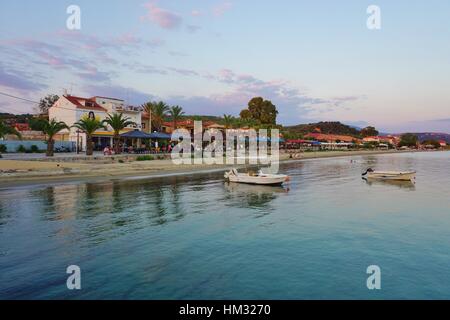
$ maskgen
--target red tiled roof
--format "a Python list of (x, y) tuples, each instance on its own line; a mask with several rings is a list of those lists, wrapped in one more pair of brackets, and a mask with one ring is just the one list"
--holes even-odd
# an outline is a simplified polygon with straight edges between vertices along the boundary
[[(177, 121), (177, 127), (193, 127), (194, 125), (194, 120), (186, 120), (182, 121)], [(204, 128), (207, 128), (213, 126), (219, 126), (217, 127), (221, 126), (215, 122), (211, 121), (203, 121), (202, 124)], [(163, 122), (163, 126), (169, 127), (173, 127), (173, 121)]]
[(30, 128), (28, 123), (17, 123), (16, 122), (15, 127), (18, 131), (29, 131), (30, 129)]
[[(67, 95), (63, 96), (78, 108), (82, 109), (86, 109), (93, 110), (102, 111), (106, 112), (107, 110), (99, 105), (91, 98), (85, 98)], [(93, 105), (91, 106), (86, 106), (80, 103), (82, 102), (79, 101), (86, 101), (91, 103)]]
[(95, 100), (96, 98), (105, 99), (119, 101), (125, 101), (121, 99), (107, 97), (101, 96), (95, 96), (89, 99), (91, 100)]
[(295, 139), (291, 139), (286, 141), (289, 144), (310, 144), (314, 142), (311, 140)]
[(313, 138), (320, 141), (320, 140), (325, 141), (335, 141), (339, 140), (345, 142), (349, 142), (358, 141), (360, 140), (351, 136), (341, 135), (326, 134), (318, 133), (310, 133), (305, 136), (305, 137), (309, 138)]

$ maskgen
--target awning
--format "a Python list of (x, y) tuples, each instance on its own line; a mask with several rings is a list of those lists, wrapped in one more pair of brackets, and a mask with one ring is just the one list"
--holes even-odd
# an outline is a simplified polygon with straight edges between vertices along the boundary
[[(110, 137), (114, 136), (114, 132), (110, 131), (105, 131), (99, 130), (94, 133), (93, 132), (93, 136), (103, 136)], [(136, 129), (131, 129), (125, 128), (124, 130), (120, 131), (120, 134), (123, 134), (128, 133), (135, 130)]]
[(172, 138), (170, 134), (156, 132), (154, 133), (153, 133), (149, 135), (151, 139), (156, 139), (171, 140), (171, 138)]
[(139, 130), (135, 130), (133, 131), (129, 132), (119, 135), (123, 138), (134, 139), (152, 139), (152, 137), (151, 135), (146, 133)]

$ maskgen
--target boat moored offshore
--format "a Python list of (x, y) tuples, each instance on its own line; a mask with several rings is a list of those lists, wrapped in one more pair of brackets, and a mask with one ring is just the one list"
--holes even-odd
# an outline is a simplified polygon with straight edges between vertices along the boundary
[(393, 180), (402, 181), (410, 181), (415, 179), (416, 172), (414, 171), (374, 171), (373, 169), (369, 168), (366, 172), (362, 174), (363, 177), (369, 179)]
[(230, 171), (225, 173), (225, 179), (231, 182), (248, 184), (263, 185), (280, 185), (285, 182), (289, 181), (289, 177), (287, 175), (271, 174), (266, 174), (262, 172), (254, 173), (239, 173), (235, 168)]

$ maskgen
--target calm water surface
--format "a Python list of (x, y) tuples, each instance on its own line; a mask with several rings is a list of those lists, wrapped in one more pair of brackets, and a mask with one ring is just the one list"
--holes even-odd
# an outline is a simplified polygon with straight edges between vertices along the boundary
[[(450, 152), (440, 152), (313, 160), (282, 165), (281, 171), (293, 177), (288, 187), (280, 188), (224, 184), (222, 174), (210, 174), (154, 180), (69, 184), (0, 190), (0, 299), (306, 299), (362, 299), (401, 298), (450, 299)], [(416, 183), (368, 183), (359, 177), (368, 167), (390, 170), (418, 170)], [(82, 269), (82, 290), (74, 292), (66, 289), (66, 267), (75, 264)], [(376, 264), (382, 269), (382, 291), (369, 291), (366, 286), (366, 267)]]

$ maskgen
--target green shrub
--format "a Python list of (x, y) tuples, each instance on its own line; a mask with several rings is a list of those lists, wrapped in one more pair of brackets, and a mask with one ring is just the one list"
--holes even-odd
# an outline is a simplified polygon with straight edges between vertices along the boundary
[(39, 153), (39, 149), (36, 145), (32, 145), (30, 148), (30, 151), (33, 153)]
[(147, 156), (138, 156), (136, 160), (137, 161), (153, 161), (154, 159), (154, 157), (149, 155), (145, 155)]
[(122, 164), (125, 163), (124, 160), (119, 160), (118, 162)]
[(17, 148), (17, 152), (21, 153), (25, 153), (26, 152), (26, 148), (22, 145), (21, 145)]
[(7, 146), (5, 145), (0, 145), (0, 153), (6, 153), (7, 151)]

